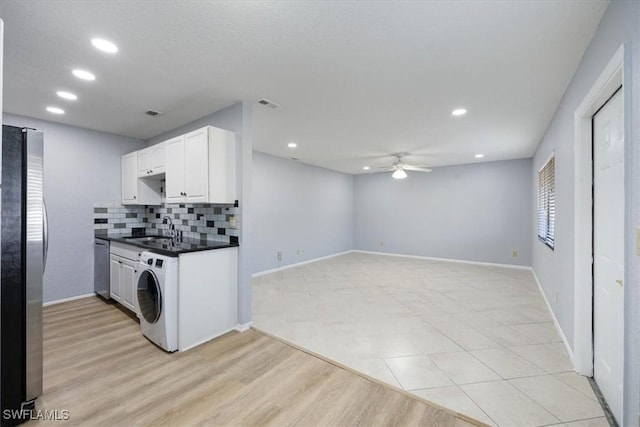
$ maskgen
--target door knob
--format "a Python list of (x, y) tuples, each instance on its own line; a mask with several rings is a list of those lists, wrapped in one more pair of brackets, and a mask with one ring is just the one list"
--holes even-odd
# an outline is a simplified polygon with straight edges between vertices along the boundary
[(616, 284), (617, 284), (622, 287), (623, 287), (623, 280), (619, 279), (617, 281), (616, 279)]

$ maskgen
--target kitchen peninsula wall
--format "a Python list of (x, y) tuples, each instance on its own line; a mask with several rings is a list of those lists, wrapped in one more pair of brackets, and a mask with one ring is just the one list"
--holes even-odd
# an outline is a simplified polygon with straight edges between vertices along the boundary
[(228, 205), (192, 204), (164, 204), (160, 206), (125, 206), (118, 203), (95, 203), (93, 215), (95, 237), (144, 232), (155, 235), (159, 230), (163, 232), (169, 228), (169, 224), (163, 224), (163, 216), (168, 215), (171, 219), (176, 230), (182, 231), (184, 238), (232, 243), (238, 243), (239, 229), (230, 227), (230, 217), (235, 215), (239, 224), (240, 208)]

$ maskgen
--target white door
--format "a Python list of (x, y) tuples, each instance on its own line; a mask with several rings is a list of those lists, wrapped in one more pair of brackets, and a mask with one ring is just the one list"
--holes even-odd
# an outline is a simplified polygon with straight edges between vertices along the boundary
[(144, 177), (148, 176), (151, 168), (151, 153), (149, 149), (138, 151), (138, 166), (137, 177)]
[(209, 155), (208, 148), (208, 130), (204, 128), (185, 135), (185, 185), (186, 201), (189, 203), (203, 203), (208, 202), (208, 180), (209, 182), (208, 172)]
[(184, 140), (182, 136), (170, 140), (166, 142), (166, 162), (165, 169), (166, 203), (178, 203), (183, 201), (184, 185)]
[(121, 261), (116, 257), (112, 255), (110, 258), (110, 297), (117, 301), (121, 301), (122, 297), (121, 296), (120, 263)]
[(136, 312), (135, 302), (136, 278), (137, 273), (135, 263), (131, 261), (123, 260), (121, 266), (121, 278), (122, 304), (126, 307), (135, 312)]
[(148, 149), (151, 153), (151, 169), (153, 174), (159, 174), (165, 172), (165, 163), (166, 159), (165, 152), (165, 143), (161, 143), (153, 146)]
[(624, 112), (622, 89), (611, 98), (593, 118), (594, 188), (594, 361), (594, 378), (598, 385), (618, 422), (622, 422), (623, 338), (623, 310), (624, 246), (624, 142), (623, 122)]
[(129, 154), (122, 156), (121, 164), (122, 194), (122, 204), (137, 204), (137, 173), (138, 169), (137, 152), (134, 152)]

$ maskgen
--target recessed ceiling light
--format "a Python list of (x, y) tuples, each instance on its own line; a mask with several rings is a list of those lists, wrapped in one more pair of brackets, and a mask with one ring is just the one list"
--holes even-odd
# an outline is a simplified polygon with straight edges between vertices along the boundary
[(113, 43), (107, 40), (99, 38), (94, 38), (90, 40), (93, 45), (93, 46), (102, 51), (109, 53), (114, 53), (118, 52), (118, 47)]
[(67, 100), (77, 100), (77, 96), (74, 94), (69, 92), (63, 91), (59, 91), (55, 93), (60, 97)]
[(455, 116), (461, 116), (466, 114), (467, 112), (467, 110), (463, 108), (459, 108), (452, 111), (451, 114)]
[(62, 109), (57, 107), (52, 106), (48, 106), (47, 108), (46, 106), (46, 110), (51, 113), (60, 115), (65, 113), (66, 112)]
[(370, 167), (369, 166), (365, 166), (364, 165), (363, 170), (370, 170)]
[(85, 70), (79, 69), (76, 69), (72, 70), (73, 75), (81, 79), (86, 80), (92, 81), (96, 79), (95, 75)]
[(475, 154), (475, 158), (483, 158), (484, 156), (484, 154)]
[(289, 142), (291, 143), (288, 143), (288, 147), (291, 148), (295, 148), (297, 147), (297, 143), (293, 142)]

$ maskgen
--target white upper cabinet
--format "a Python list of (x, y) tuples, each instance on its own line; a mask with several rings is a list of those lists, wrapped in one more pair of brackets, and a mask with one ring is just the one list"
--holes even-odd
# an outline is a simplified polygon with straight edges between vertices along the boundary
[(235, 167), (235, 134), (226, 130), (210, 127), (205, 127), (173, 139), (166, 142), (167, 157), (166, 170), (166, 203), (219, 203), (232, 204), (236, 201)]
[(137, 204), (137, 184), (138, 152), (135, 152), (122, 156), (121, 162), (122, 172), (122, 204)]
[(233, 204), (236, 200), (236, 158), (235, 133), (226, 130), (208, 126), (126, 155), (122, 157), (122, 204), (160, 205), (161, 201), (161, 179), (165, 178), (166, 203), (202, 203)]
[(209, 171), (208, 158), (208, 131), (206, 127), (184, 135), (184, 201), (188, 203), (204, 203), (208, 202), (208, 186), (209, 182), (208, 175)]
[(209, 171), (208, 169), (209, 180), (208, 189), (209, 193), (208, 200), (209, 203), (218, 203), (233, 204), (237, 199), (236, 174), (236, 137), (235, 133), (223, 129), (212, 127), (208, 127), (209, 141)]
[(160, 143), (147, 148), (143, 150), (138, 151), (138, 166), (137, 175), (139, 178), (152, 177), (157, 177), (157, 176), (165, 173), (165, 163), (166, 159), (165, 152), (165, 143)]
[(165, 175), (166, 181), (165, 185), (166, 191), (166, 203), (178, 203), (183, 200), (184, 186), (184, 136), (180, 136), (165, 142), (166, 148), (166, 171)]
[(122, 156), (121, 161), (121, 178), (122, 200), (123, 205), (161, 205), (161, 195), (160, 190), (161, 180), (143, 180), (138, 178), (139, 161), (138, 156), (140, 152), (136, 151)]

